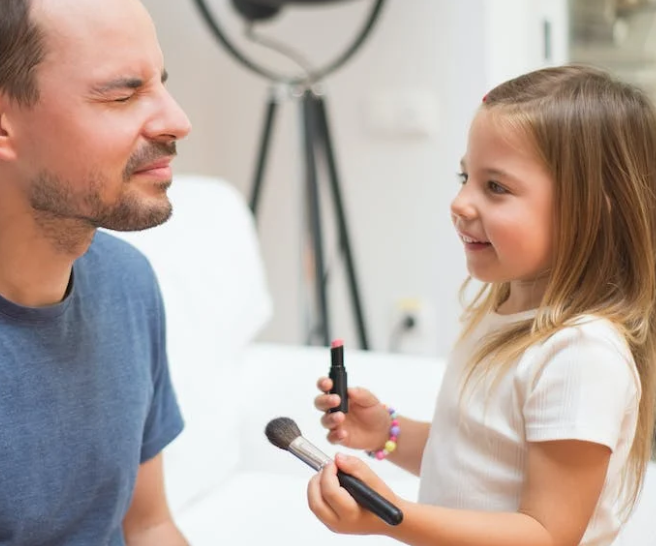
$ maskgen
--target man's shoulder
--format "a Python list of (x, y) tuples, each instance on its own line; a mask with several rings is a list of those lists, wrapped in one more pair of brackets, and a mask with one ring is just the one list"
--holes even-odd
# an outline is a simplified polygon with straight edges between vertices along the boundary
[(81, 259), (85, 258), (96, 265), (101, 265), (107, 268), (120, 268), (124, 270), (127, 268), (132, 272), (136, 272), (140, 270), (148, 272), (152, 271), (151, 265), (145, 255), (138, 249), (128, 242), (106, 231), (98, 230), (95, 235), (94, 239), (87, 252)]
[(81, 285), (90, 287), (96, 293), (114, 293), (116, 287), (120, 287), (121, 292), (127, 291), (131, 293), (151, 294), (157, 284), (155, 272), (146, 256), (138, 249), (130, 243), (102, 230), (98, 230), (87, 252), (77, 260), (75, 267), (76, 279)]

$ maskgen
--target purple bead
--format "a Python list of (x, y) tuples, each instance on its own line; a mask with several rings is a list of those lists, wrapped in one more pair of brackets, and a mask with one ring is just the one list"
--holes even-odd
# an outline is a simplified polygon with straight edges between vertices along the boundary
[(390, 430), (390, 435), (398, 437), (398, 436), (400, 432), (400, 427), (398, 426), (392, 426)]

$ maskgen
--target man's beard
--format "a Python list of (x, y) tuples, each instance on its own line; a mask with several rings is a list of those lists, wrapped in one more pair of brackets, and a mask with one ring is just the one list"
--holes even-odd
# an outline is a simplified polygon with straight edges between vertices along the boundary
[[(37, 220), (51, 231), (62, 220), (64, 229), (75, 228), (104, 228), (117, 231), (140, 231), (162, 224), (172, 216), (172, 206), (164, 195), (155, 204), (147, 205), (128, 191), (122, 192), (116, 203), (108, 204), (103, 201), (103, 192), (110, 182), (102, 172), (93, 172), (88, 175), (85, 188), (77, 189), (74, 185), (50, 172), (42, 171), (31, 183), (30, 204), (37, 213)], [(132, 177), (139, 168), (160, 158), (176, 155), (175, 144), (154, 143), (134, 154), (130, 159), (123, 173), (123, 189), (129, 189)], [(171, 181), (159, 183), (163, 194), (170, 185)]]

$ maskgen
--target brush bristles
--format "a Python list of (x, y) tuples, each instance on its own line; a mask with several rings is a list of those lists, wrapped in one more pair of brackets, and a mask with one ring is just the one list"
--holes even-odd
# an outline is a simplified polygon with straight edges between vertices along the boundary
[(265, 429), (265, 433), (269, 441), (274, 445), (282, 449), (287, 450), (292, 442), (298, 438), (301, 434), (300, 430), (296, 423), (291, 419), (286, 417), (280, 417), (272, 420), (268, 423)]

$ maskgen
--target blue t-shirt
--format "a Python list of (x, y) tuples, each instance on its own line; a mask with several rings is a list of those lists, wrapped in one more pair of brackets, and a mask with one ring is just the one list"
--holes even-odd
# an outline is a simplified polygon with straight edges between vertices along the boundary
[(155, 276), (146, 258), (130, 245), (99, 231), (87, 253), (75, 262), (68, 293), (62, 303), (46, 308), (25, 308), (0, 298), (0, 546), (123, 546), (122, 520), (129, 506), (139, 465), (155, 456), (182, 431), (183, 423), (170, 382), (165, 346), (165, 327), (163, 305)]

